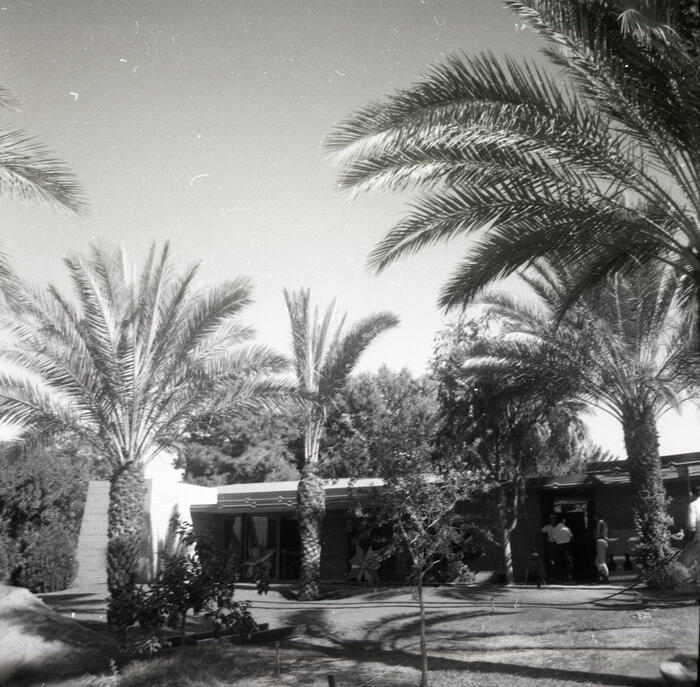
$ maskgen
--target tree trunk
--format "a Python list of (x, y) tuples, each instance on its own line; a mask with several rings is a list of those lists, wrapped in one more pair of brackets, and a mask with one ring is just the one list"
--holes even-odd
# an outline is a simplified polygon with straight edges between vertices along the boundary
[(419, 571), (417, 579), (417, 588), (419, 605), (420, 623), (420, 641), (421, 663), (421, 676), (420, 687), (429, 687), (428, 664), (428, 659), (426, 637), (426, 623), (424, 602), (423, 593), (423, 571)]
[(502, 562), (506, 585), (513, 585), (515, 580), (511, 542), (511, 534), (517, 522), (516, 520), (510, 521), (508, 514), (510, 510), (507, 503), (506, 486), (500, 486), (498, 494), (498, 512), (499, 528), (501, 536), (501, 540)]
[(144, 504), (146, 493), (146, 486), (141, 462), (132, 461), (114, 470), (110, 482), (108, 517), (108, 537), (107, 560), (108, 587), (112, 597), (136, 581), (143, 538), (144, 524)]
[(313, 464), (307, 464), (302, 471), (297, 492), (297, 510), (302, 551), (301, 562), (300, 591), (299, 598), (303, 600), (317, 600), (319, 596), (321, 547), (321, 536), (323, 521), (325, 513), (325, 491), (323, 481), (317, 473), (317, 466)]
[[(623, 427), (632, 495), (632, 508), (636, 529), (640, 539), (635, 551), (638, 564), (644, 571), (650, 571), (671, 555), (670, 528), (671, 519), (667, 511), (665, 489), (663, 485), (655, 414), (652, 408), (630, 408), (624, 413)], [(663, 571), (649, 580), (649, 584), (666, 586), (669, 580), (668, 571)]]

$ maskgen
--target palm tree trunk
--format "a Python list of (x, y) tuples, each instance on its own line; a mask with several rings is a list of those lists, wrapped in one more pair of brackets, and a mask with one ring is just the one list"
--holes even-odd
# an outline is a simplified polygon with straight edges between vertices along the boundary
[(138, 461), (131, 461), (116, 469), (113, 473), (110, 482), (108, 517), (108, 536), (107, 559), (108, 587), (112, 597), (136, 581), (143, 538), (144, 526), (144, 505), (146, 493), (146, 486), (142, 464)]
[(507, 502), (506, 485), (499, 487), (498, 498), (498, 510), (499, 528), (501, 536), (501, 543), (502, 561), (506, 585), (513, 585), (515, 581), (512, 552), (511, 539), (511, 535), (517, 523), (517, 518), (509, 519), (510, 509)]
[(317, 473), (317, 464), (307, 464), (301, 472), (297, 493), (297, 508), (302, 552), (301, 563), (300, 590), (299, 598), (303, 600), (315, 600), (319, 598), (321, 546), (321, 534), (325, 512), (325, 492), (323, 480)]
[[(667, 511), (665, 489), (663, 485), (655, 414), (652, 408), (637, 408), (627, 408), (623, 417), (623, 427), (632, 495), (632, 507), (635, 524), (640, 540), (635, 552), (638, 564), (645, 571), (650, 571), (656, 567), (671, 554), (670, 529), (671, 519)], [(667, 571), (663, 571), (649, 580), (649, 585), (666, 586), (670, 579)]]

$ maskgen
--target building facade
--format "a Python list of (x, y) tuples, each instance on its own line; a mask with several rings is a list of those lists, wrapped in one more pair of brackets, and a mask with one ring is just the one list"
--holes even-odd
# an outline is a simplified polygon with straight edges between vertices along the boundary
[[(145, 546), (144, 575), (158, 568), (158, 553), (168, 548), (167, 522), (173, 513), (190, 520), (197, 531), (205, 532), (221, 546), (233, 551), (241, 564), (241, 580), (253, 579), (257, 565), (265, 566), (273, 582), (293, 582), (298, 580), (301, 554), (296, 508), (297, 482), (273, 482), (206, 487), (197, 487), (175, 481), (173, 473), (166, 473), (149, 479), (147, 510), (149, 540)], [(542, 551), (542, 529), (550, 513), (562, 514), (573, 533), (572, 551), (575, 580), (585, 582), (595, 578), (594, 560), (593, 513), (601, 512), (609, 527), (609, 553), (618, 572), (633, 563), (633, 551), (637, 540), (632, 516), (629, 480), (625, 460), (593, 464), (585, 473), (531, 480), (527, 484), (520, 514), (511, 541), (516, 582), (522, 581), (531, 550)], [(321, 576), (325, 582), (340, 582), (358, 578), (379, 583), (399, 583), (405, 580), (410, 568), (405, 560), (393, 558), (374, 566), (370, 565), (371, 552), (382, 547), (390, 533), (370, 530), (357, 508), (358, 497), (381, 489), (381, 479), (340, 480), (326, 482), (326, 514), (322, 536)], [(662, 457), (663, 477), (675, 530), (684, 528), (692, 486), (700, 482), (700, 452)], [(467, 562), (474, 572), (497, 576), (503, 572), (499, 546), (488, 543), (478, 555), (471, 555)], [(90, 566), (95, 569), (93, 552)]]

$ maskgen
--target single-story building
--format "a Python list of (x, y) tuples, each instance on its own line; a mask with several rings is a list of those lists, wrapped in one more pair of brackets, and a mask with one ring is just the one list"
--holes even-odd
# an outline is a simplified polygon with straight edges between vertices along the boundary
[[(196, 487), (179, 482), (178, 472), (163, 470), (148, 479), (148, 541), (145, 547), (144, 577), (157, 568), (158, 551), (165, 547), (168, 540), (167, 523), (173, 513), (191, 521), (197, 530), (205, 531), (224, 547), (232, 547), (242, 564), (242, 579), (252, 578), (256, 564), (265, 563), (273, 581), (285, 582), (298, 580), (301, 552), (296, 512), (296, 482), (273, 482), (205, 487)], [(511, 538), (516, 579), (522, 579), (531, 549), (541, 550), (543, 525), (551, 512), (563, 514), (574, 536), (572, 546), (575, 579), (584, 581), (594, 577), (592, 527), (593, 514), (600, 510), (609, 527), (610, 552), (617, 568), (622, 571), (636, 541), (631, 510), (629, 479), (625, 460), (594, 463), (584, 473), (529, 480), (517, 526)], [(326, 482), (326, 515), (322, 536), (321, 576), (324, 581), (344, 581), (362, 565), (357, 543), (364, 550), (371, 548), (372, 534), (363, 530), (364, 522), (356, 511), (357, 495), (381, 488), (381, 479), (340, 480)], [(692, 485), (700, 481), (700, 452), (663, 456), (663, 477), (676, 530), (684, 526)], [(96, 533), (84, 517), (81, 539), (90, 539), (92, 547), (88, 553), (78, 547), (79, 570), (93, 570), (106, 548), (106, 518), (99, 520), (99, 545), (95, 545)], [(501, 572), (501, 559), (497, 545), (487, 545), (480, 556), (469, 563), (475, 571)], [(405, 579), (409, 569), (405, 561), (392, 559), (375, 571), (378, 581), (397, 582)], [(103, 483), (91, 483), (93, 495), (99, 490), (106, 513), (106, 494)]]

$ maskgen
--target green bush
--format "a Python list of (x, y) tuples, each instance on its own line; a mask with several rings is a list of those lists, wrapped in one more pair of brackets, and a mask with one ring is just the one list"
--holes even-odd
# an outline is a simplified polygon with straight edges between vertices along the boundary
[(205, 536), (194, 533), (191, 525), (174, 520), (172, 524), (174, 534), (183, 549), (194, 548), (194, 553), (179, 552), (173, 555), (163, 555), (163, 566), (148, 588), (139, 588), (131, 579), (118, 589), (112, 591), (108, 612), (108, 623), (124, 633), (138, 626), (148, 639), (147, 646), (152, 648), (164, 628), (179, 629), (182, 646), (185, 639), (185, 621), (188, 613), (201, 614), (215, 621), (218, 626), (244, 634), (256, 630), (256, 625), (250, 613), (248, 603), (234, 601), (234, 582), (236, 578), (236, 562), (229, 552), (221, 551)]
[(55, 523), (40, 527), (32, 532), (28, 539), (29, 541), (21, 556), (21, 563), (15, 572), (14, 579), (15, 584), (28, 588), (32, 592), (48, 592), (66, 589), (71, 585), (76, 571), (75, 548), (76, 544), (74, 536), (67, 531), (63, 523)]
[(4, 531), (0, 530), (0, 584), (5, 584), (11, 581), (12, 573), (15, 567), (15, 561), (17, 554), (15, 543)]
[(35, 592), (64, 589), (71, 584), (75, 570), (75, 548), (84, 505), (88, 481), (92, 474), (96, 474), (95, 459), (74, 442), (66, 442), (50, 448), (27, 448), (15, 445), (0, 444), (0, 580), (26, 587)]

